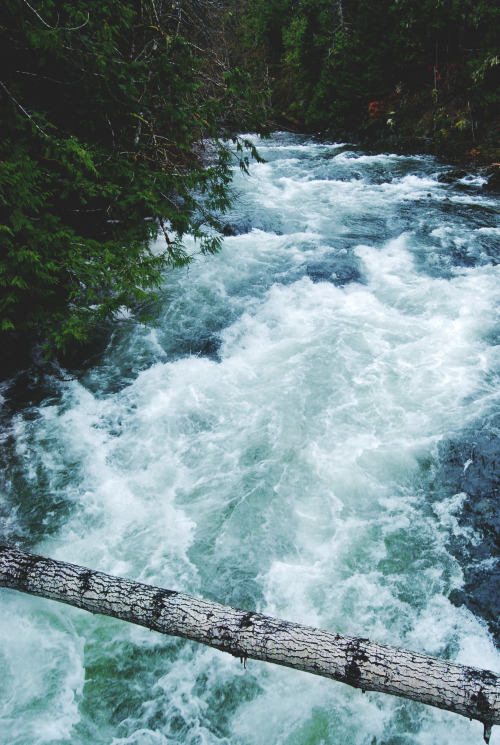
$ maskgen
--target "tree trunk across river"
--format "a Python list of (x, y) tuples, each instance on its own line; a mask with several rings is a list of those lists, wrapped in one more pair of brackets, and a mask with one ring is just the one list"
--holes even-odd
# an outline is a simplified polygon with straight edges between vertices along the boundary
[(454, 664), (437, 658), (376, 643), (364, 638), (349, 637), (243, 610), (230, 607), (174, 591), (128, 580), (0, 545), (0, 586), (58, 601), (97, 614), (109, 616), (145, 627), (151, 630), (195, 641), (238, 657), (245, 667), (248, 659), (269, 662), (339, 681), (359, 689), (391, 694), (441, 708), (484, 723), (484, 741), (489, 744), (492, 726), (500, 723), (500, 676), (492, 672)]

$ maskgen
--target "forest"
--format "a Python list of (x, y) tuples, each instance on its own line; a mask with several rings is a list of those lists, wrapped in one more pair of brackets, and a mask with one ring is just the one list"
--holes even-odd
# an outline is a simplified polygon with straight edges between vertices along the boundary
[[(492, 0), (382, 0), (376, 3), (361, 0), (127, 0), (120, 2), (41, 0), (4, 0), (0, 8), (0, 207), (1, 211), (0, 284), (1, 332), (4, 340), (22, 336), (41, 340), (45, 355), (63, 354), (73, 346), (90, 340), (94, 328), (128, 309), (139, 309), (159, 288), (166, 268), (189, 263), (182, 236), (194, 235), (202, 253), (218, 251), (224, 230), (223, 217), (231, 202), (231, 178), (235, 162), (243, 169), (259, 154), (241, 132), (264, 133), (282, 128), (362, 141), (373, 147), (429, 152), (486, 167), (500, 160), (500, 7)], [(165, 237), (164, 250), (154, 252), (151, 245), (160, 234)]]
[(255, 37), (258, 48), (262, 49), (273, 80), (273, 106), (286, 118), (296, 118), (297, 125), (340, 134), (363, 134), (417, 148), (433, 147), (435, 151), (495, 159), (498, 153), (500, 60), (498, 47), (500, 10), (496, 3), (447, 0), (416, 2), (412, 0), (383, 0), (375, 4), (364, 0), (306, 0), (302, 2), (256, 2), (250, 12), (255, 24)]

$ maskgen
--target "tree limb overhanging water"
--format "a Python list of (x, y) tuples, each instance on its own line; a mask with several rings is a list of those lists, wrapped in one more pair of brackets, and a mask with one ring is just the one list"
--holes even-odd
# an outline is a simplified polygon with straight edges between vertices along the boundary
[(488, 743), (492, 726), (500, 723), (500, 675), (490, 671), (456, 664), (426, 655), (372, 642), (364, 638), (346, 636), (215, 603), (177, 592), (120, 578), (83, 567), (39, 556), (5, 546), (0, 546), (0, 586), (59, 601), (94, 613), (111, 616), (166, 634), (186, 638), (229, 653), (246, 662), (247, 658), (265, 661), (330, 678), (360, 689), (387, 693), (416, 701), (478, 720), (484, 724), (484, 739)]

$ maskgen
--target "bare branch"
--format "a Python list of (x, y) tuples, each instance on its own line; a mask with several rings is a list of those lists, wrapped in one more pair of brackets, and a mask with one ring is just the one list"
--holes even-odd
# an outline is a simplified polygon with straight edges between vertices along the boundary
[(7, 94), (16, 105), (31, 122), (35, 127), (44, 137), (49, 137), (38, 125), (33, 118), (29, 113), (19, 102), (12, 94), (2, 81), (0, 79), (0, 86), (4, 89)]

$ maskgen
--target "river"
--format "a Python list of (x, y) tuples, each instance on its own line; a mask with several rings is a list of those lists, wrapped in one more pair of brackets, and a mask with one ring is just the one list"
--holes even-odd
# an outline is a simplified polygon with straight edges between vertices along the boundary
[[(169, 273), (154, 327), (125, 317), (92, 351), (78, 378), (62, 370), (62, 381), (29, 367), (2, 385), (1, 540), (58, 559), (291, 620), (424, 652), (499, 672), (500, 398), (500, 234), (497, 196), (477, 174), (461, 173), (431, 157), (365, 153), (352, 146), (280, 133), (257, 144), (265, 162), (251, 165), (249, 176), (235, 173), (236, 206), (227, 219), (227, 237), (220, 255), (198, 258), (187, 268)], [(480, 723), (382, 694), (364, 694), (341, 684), (250, 660), (245, 668), (229, 655), (44, 600), (3, 590), (0, 613), (0, 745), (466, 745), (483, 741)], [(494, 728), (491, 743), (500, 744), (500, 728)]]

